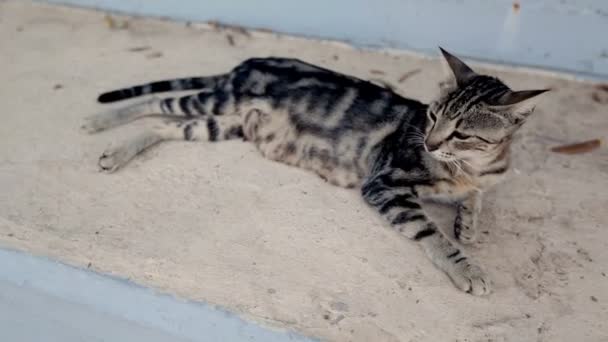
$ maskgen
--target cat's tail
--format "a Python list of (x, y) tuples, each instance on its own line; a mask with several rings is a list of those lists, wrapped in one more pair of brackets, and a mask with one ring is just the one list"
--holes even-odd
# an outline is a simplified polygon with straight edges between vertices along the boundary
[(98, 97), (98, 102), (103, 103), (109, 103), (146, 95), (155, 93), (164, 92), (189, 90), (210, 89), (214, 89), (224, 82), (228, 75), (216, 75), (218, 76), (200, 77), (193, 77), (159, 81), (116, 90), (103, 93)]

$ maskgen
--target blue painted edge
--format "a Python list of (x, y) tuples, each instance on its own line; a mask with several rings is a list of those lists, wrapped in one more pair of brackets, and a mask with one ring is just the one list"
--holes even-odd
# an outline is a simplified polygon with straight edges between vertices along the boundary
[(437, 46), (442, 46), (460, 56), (492, 63), (536, 68), (571, 74), (578, 78), (600, 80), (608, 80), (608, 42), (602, 33), (608, 32), (608, 1), (580, 0), (540, 0), (532, 2), (519, 1), (520, 6), (516, 11), (511, 0), (382, 0), (372, 3), (367, 0), (332, 1), (320, 0), (299, 1), (295, 0), (236, 0), (226, 1), (192, 0), (168, 1), (163, 0), (37, 0), (59, 4), (86, 7), (125, 14), (158, 17), (181, 21), (203, 22), (213, 20), (254, 28), (263, 28), (294, 35), (343, 41), (361, 48), (378, 48), (415, 51), (427, 55), (438, 55)]
[(203, 303), (181, 299), (140, 286), (126, 279), (100, 274), (52, 260), (5, 248), (0, 248), (0, 279), (16, 286), (43, 293), (68, 302), (90, 306), (99, 312), (133, 322), (145, 327), (162, 331), (170, 335), (193, 341), (248, 341), (252, 339), (267, 342), (301, 341), (317, 341), (292, 332), (266, 328), (244, 320), (226, 310)]

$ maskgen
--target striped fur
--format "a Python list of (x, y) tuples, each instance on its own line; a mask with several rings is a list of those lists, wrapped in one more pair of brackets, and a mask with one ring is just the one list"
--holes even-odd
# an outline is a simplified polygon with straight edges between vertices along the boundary
[(473, 242), (477, 217), (481, 207), (481, 194), (484, 189), (498, 182), (507, 169), (511, 136), (533, 110), (528, 101), (544, 91), (514, 92), (496, 78), (476, 74), (459, 59), (442, 50), (449, 72), (449, 78), (437, 100), (427, 105), (398, 95), (386, 88), (293, 59), (273, 58), (256, 58), (245, 61), (225, 75), (162, 81), (104, 93), (98, 99), (104, 103), (155, 93), (176, 90), (198, 90), (198, 92), (178, 97), (151, 98), (87, 118), (83, 128), (89, 132), (96, 132), (137, 120), (143, 125), (138, 135), (105, 151), (98, 162), (101, 170), (114, 171), (142, 151), (164, 140), (217, 141), (239, 138), (252, 142), (266, 158), (311, 170), (334, 185), (361, 189), (362, 197), (399, 233), (421, 244), (434, 264), (447, 273), (459, 289), (477, 295), (487, 294), (491, 289), (484, 273), (470, 261), (463, 251), (448, 240), (426, 214), (421, 204), (424, 199), (445, 199), (457, 204), (458, 215), (454, 225), (455, 237), (464, 242)]
[(121, 89), (101, 94), (98, 98), (99, 103), (109, 103), (150, 94), (163, 92), (178, 91), (192, 90), (209, 88), (213, 88), (219, 85), (223, 80), (223, 76), (217, 77), (193, 77), (178, 79), (153, 82), (148, 84)]

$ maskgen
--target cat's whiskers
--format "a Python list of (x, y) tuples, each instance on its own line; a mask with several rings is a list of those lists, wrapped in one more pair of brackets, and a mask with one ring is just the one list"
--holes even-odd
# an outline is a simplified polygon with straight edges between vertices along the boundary
[(413, 129), (414, 131), (423, 135), (425, 135), (425, 134), (420, 128), (410, 124), (404, 123), (404, 125), (408, 127)]
[(410, 144), (414, 146), (418, 146), (423, 147), (425, 142), (425, 137), (422, 133), (414, 131), (411, 131), (405, 134), (405, 138), (408, 144)]

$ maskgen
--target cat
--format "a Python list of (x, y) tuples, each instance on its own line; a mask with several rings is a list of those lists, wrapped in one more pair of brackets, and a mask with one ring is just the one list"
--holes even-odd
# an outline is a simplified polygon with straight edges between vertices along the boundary
[(194, 90), (198, 93), (174, 97), (150, 99), (88, 117), (82, 128), (91, 134), (139, 119), (143, 121), (142, 130), (134, 137), (105, 151), (97, 161), (101, 170), (113, 172), (148, 147), (165, 140), (212, 141), (239, 139), (252, 142), (264, 157), (313, 171), (331, 184), (348, 188), (359, 188), (363, 199), (391, 224), (397, 232), (419, 243), (434, 264), (448, 275), (457, 288), (473, 295), (485, 295), (491, 291), (491, 283), (484, 272), (442, 233), (421, 207), (422, 200), (450, 200), (458, 210), (453, 229), (456, 239), (463, 243), (475, 242), (482, 191), (499, 182), (508, 169), (512, 136), (534, 110), (536, 97), (548, 89), (513, 91), (497, 78), (476, 73), (460, 59), (440, 48), (448, 79), (440, 85), (440, 95), (429, 104), (405, 98), (386, 88), (295, 59), (275, 58), (253, 58), (245, 61), (226, 74), (161, 81), (100, 94), (98, 102), (108, 103), (160, 92)]

